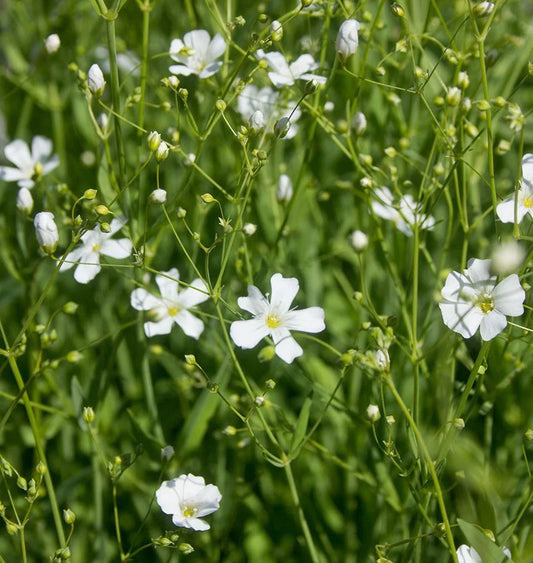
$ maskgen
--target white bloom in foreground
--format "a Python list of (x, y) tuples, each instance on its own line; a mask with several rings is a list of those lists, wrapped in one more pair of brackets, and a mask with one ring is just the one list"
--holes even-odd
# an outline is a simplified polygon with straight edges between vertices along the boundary
[(39, 245), (44, 252), (51, 254), (56, 250), (59, 237), (57, 227), (55, 223), (53, 213), (49, 212), (38, 212), (34, 218), (34, 224), (36, 237)]
[(496, 276), (490, 275), (491, 260), (470, 259), (467, 267), (462, 274), (453, 270), (448, 276), (441, 293), (443, 299), (439, 304), (445, 325), (465, 338), (471, 338), (480, 327), (481, 339), (488, 342), (506, 328), (507, 322), (506, 316), (521, 316), (524, 311), (523, 304), (525, 297), (525, 291), (521, 286), (517, 274), (512, 274), (496, 285)]
[(337, 52), (345, 59), (356, 53), (358, 46), (358, 31), (360, 28), (360, 23), (354, 19), (348, 19), (341, 24), (337, 35), (335, 44)]
[(45, 44), (45, 48), (48, 54), (52, 54), (58, 51), (60, 47), (61, 43), (59, 35), (54, 33), (50, 35), (46, 38), (44, 42)]
[(93, 64), (89, 69), (87, 76), (88, 87), (91, 93), (96, 97), (101, 97), (104, 91), (106, 83), (104, 79), (103, 73), (98, 64)]
[(303, 350), (290, 334), (291, 330), (313, 333), (318, 333), (325, 329), (324, 316), (324, 310), (319, 307), (312, 307), (300, 310), (289, 309), (299, 289), (299, 281), (295, 278), (284, 278), (279, 272), (271, 276), (271, 291), (270, 300), (267, 300), (256, 286), (248, 286), (248, 296), (238, 298), (238, 306), (254, 315), (253, 319), (232, 322), (230, 329), (231, 337), (236, 345), (244, 349), (254, 348), (264, 338), (269, 336), (274, 340), (275, 352), (284, 362), (291, 363), (296, 358), (303, 354)]
[(52, 155), (53, 146), (52, 141), (42, 136), (35, 136), (32, 140), (31, 152), (27, 143), (22, 140), (15, 140), (5, 146), (4, 151), (6, 159), (13, 163), (17, 167), (0, 166), (0, 180), (8, 182), (16, 182), (21, 187), (32, 188), (39, 179), (44, 175), (49, 173), (59, 165), (59, 160), (57, 155)]
[(206, 486), (204, 477), (189, 475), (182, 475), (175, 479), (164, 481), (156, 492), (156, 499), (162, 511), (166, 514), (171, 514), (174, 525), (192, 529), (196, 531), (205, 531), (210, 529), (210, 525), (200, 518), (206, 516), (218, 510), (222, 496), (217, 486), (210, 484)]
[(293, 195), (293, 185), (291, 180), (289, 176), (285, 174), (281, 174), (278, 179), (277, 186), (277, 191), (276, 196), (279, 202), (287, 202), (291, 200)]
[(169, 66), (169, 70), (174, 74), (188, 76), (186, 75), (197, 74), (202, 79), (213, 75), (221, 68), (222, 62), (216, 60), (226, 51), (226, 44), (221, 35), (217, 33), (211, 41), (209, 33), (205, 30), (196, 30), (188, 32), (184, 35), (183, 40), (177, 39), (172, 40), (169, 53), (172, 59), (181, 64)]
[(319, 63), (315, 62), (313, 58), (310, 54), (305, 54), (301, 56), (289, 65), (286, 60), (283, 54), (279, 52), (272, 52), (266, 53), (261, 50), (257, 50), (257, 58), (266, 60), (272, 70), (267, 74), (275, 87), (280, 87), (293, 85), (297, 79), (310, 80), (316, 80), (319, 84), (323, 84), (328, 80), (324, 77), (310, 73), (310, 71), (314, 70), (319, 67)]
[[(524, 217), (528, 214), (533, 218), (533, 154), (529, 153), (523, 156), (522, 163), (522, 174), (523, 178), (521, 182), (519, 190), (497, 205), (496, 212), (501, 221), (505, 223), (514, 223), (516, 218), (516, 223), (520, 223)], [(515, 203), (516, 205), (516, 217), (515, 216)]]
[[(456, 553), (459, 563), (483, 563), (482, 559), (476, 550), (472, 547), (463, 544), (458, 548)], [(508, 558), (512, 558), (510, 550), (505, 546), (502, 550), (503, 554)]]
[(238, 97), (238, 105), (237, 109), (243, 119), (249, 121), (253, 129), (252, 118), (257, 111), (261, 113), (265, 122), (264, 127), (272, 128), (279, 119), (291, 115), (291, 126), (285, 138), (289, 139), (296, 135), (298, 127), (294, 124), (302, 114), (299, 108), (294, 109), (295, 103), (288, 100), (281, 96), (279, 92), (274, 90), (268, 86), (259, 89), (255, 86), (251, 84), (246, 86)]
[(392, 193), (386, 186), (376, 189), (375, 194), (379, 201), (373, 201), (371, 205), (374, 213), (380, 217), (392, 221), (401, 232), (408, 236), (412, 236), (413, 232), (413, 226), (417, 223), (420, 229), (430, 230), (434, 229), (435, 221), (433, 217), (420, 212), (419, 205), (410, 195), (406, 195), (401, 198), (399, 204), (395, 205)]
[(152, 319), (144, 323), (145, 334), (149, 337), (170, 333), (174, 323), (181, 327), (184, 333), (189, 336), (198, 339), (204, 329), (204, 323), (188, 310), (209, 299), (208, 289), (203, 281), (197, 277), (183, 292), (178, 290), (179, 271), (175, 268), (166, 272), (161, 273), (165, 275), (157, 275), (155, 279), (160, 291), (160, 297), (154, 295), (141, 288), (137, 288), (132, 292), (130, 301), (133, 308), (140, 310), (149, 311), (148, 316)]
[(130, 240), (126, 238), (115, 240), (110, 238), (124, 226), (119, 219), (113, 219), (110, 225), (110, 232), (106, 233), (101, 231), (98, 225), (92, 230), (85, 232), (81, 237), (81, 245), (76, 248), (66, 255), (65, 259), (60, 269), (60, 272), (66, 271), (77, 264), (74, 274), (74, 279), (79, 283), (86, 284), (93, 280), (101, 270), (100, 261), (100, 255), (104, 255), (117, 259), (122, 259), (127, 257), (131, 254), (132, 244)]

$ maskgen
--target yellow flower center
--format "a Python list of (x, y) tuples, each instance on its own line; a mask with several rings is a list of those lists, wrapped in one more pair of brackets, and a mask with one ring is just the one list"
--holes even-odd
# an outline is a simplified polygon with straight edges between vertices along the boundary
[(529, 195), (531, 196), (524, 197), (521, 202), (524, 207), (528, 208), (532, 208), (533, 206), (533, 196)]
[(180, 309), (180, 308), (176, 306), (172, 306), (168, 308), (168, 314), (173, 317), (177, 315), (179, 313)]
[(185, 506), (183, 510), (183, 516), (186, 517), (194, 517), (196, 514), (198, 510), (196, 507), (192, 506)]
[(493, 310), (494, 310), (494, 300), (491, 296), (485, 295), (481, 295), (478, 299), (476, 303), (476, 306), (478, 306), (484, 314), (485, 314)]
[(266, 321), (267, 326), (271, 329), (278, 328), (281, 324), (281, 320), (279, 316), (275, 314), (271, 314), (267, 316)]
[(100, 248), (100, 245), (98, 244), (94, 244), (92, 248), (93, 252), (99, 252)]

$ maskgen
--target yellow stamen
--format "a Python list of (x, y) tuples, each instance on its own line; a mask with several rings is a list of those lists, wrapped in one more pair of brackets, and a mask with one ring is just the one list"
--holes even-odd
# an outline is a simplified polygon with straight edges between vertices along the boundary
[(491, 311), (494, 310), (494, 300), (491, 296), (485, 295), (483, 295), (478, 298), (476, 304), (481, 310), (484, 314), (486, 314)]
[(168, 308), (168, 314), (173, 317), (177, 315), (179, 313), (180, 309), (180, 308), (176, 306), (172, 306)]
[(533, 206), (533, 196), (529, 195), (531, 196), (524, 197), (521, 201), (522, 205), (527, 208), (532, 208)]
[(100, 245), (98, 244), (94, 244), (92, 248), (93, 252), (99, 252), (100, 248)]
[(275, 314), (271, 314), (267, 316), (266, 321), (267, 326), (271, 329), (278, 328), (281, 324), (281, 320), (279, 316)]
[(183, 516), (188, 517), (193, 517), (195, 516), (197, 512), (197, 507), (185, 506), (183, 512)]

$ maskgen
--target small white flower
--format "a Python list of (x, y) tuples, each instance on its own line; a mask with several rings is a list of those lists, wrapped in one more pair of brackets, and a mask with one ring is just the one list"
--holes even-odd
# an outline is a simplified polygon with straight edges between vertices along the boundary
[(293, 185), (291, 180), (289, 176), (285, 174), (281, 174), (278, 180), (277, 185), (277, 191), (276, 195), (279, 202), (289, 202), (293, 195)]
[[(523, 156), (522, 163), (522, 174), (523, 178), (521, 182), (519, 190), (497, 205), (496, 213), (503, 223), (514, 222), (520, 223), (524, 217), (528, 214), (533, 218), (533, 154), (529, 153)], [(516, 208), (516, 216), (515, 213), (515, 206)]]
[(284, 278), (279, 272), (271, 276), (271, 291), (270, 300), (267, 300), (256, 286), (248, 286), (248, 296), (238, 298), (238, 306), (254, 315), (253, 319), (233, 322), (230, 327), (231, 337), (236, 345), (244, 349), (254, 348), (263, 338), (269, 336), (273, 339), (275, 347), (275, 353), (284, 361), (290, 364), (296, 358), (303, 354), (303, 350), (290, 334), (291, 330), (313, 333), (318, 333), (325, 329), (324, 316), (324, 310), (319, 307), (312, 307), (300, 310), (289, 309), (299, 289), (299, 281), (295, 278)]
[(283, 36), (283, 29), (282, 25), (279, 21), (275, 20), (273, 20), (271, 24), (269, 29), (271, 36), (272, 40), (277, 42), (281, 40)]
[(210, 525), (200, 518), (215, 512), (219, 507), (222, 496), (217, 486), (211, 484), (206, 485), (203, 477), (188, 474), (182, 475), (175, 479), (164, 481), (156, 493), (156, 499), (162, 511), (166, 514), (171, 514), (174, 525), (192, 529), (196, 531), (205, 531), (210, 529)]
[(110, 238), (124, 226), (119, 219), (113, 219), (110, 225), (110, 230), (108, 233), (102, 232), (98, 225), (92, 230), (85, 232), (81, 237), (82, 244), (67, 254), (59, 272), (65, 271), (77, 264), (74, 274), (74, 279), (79, 283), (86, 284), (93, 280), (101, 270), (100, 261), (100, 255), (104, 255), (117, 259), (122, 259), (127, 257), (131, 254), (132, 244), (130, 240), (126, 238), (115, 240)]
[(259, 131), (264, 128), (266, 124), (264, 114), (260, 110), (256, 110), (249, 118), (249, 125), (251, 129), (255, 132)]
[(352, 127), (356, 135), (362, 135), (365, 131), (367, 127), (367, 122), (366, 117), (364, 113), (357, 111), (352, 120)]
[(50, 35), (46, 38), (44, 42), (45, 44), (45, 48), (48, 54), (53, 54), (59, 50), (61, 43), (60, 39), (58, 35), (54, 33)]
[(52, 141), (42, 136), (35, 136), (32, 140), (31, 152), (26, 142), (22, 140), (15, 140), (5, 146), (4, 151), (6, 159), (13, 163), (17, 167), (0, 166), (0, 180), (8, 182), (16, 182), (21, 187), (32, 188), (39, 179), (53, 170), (59, 165), (59, 160), (56, 154), (52, 155), (53, 146)]
[(17, 196), (16, 205), (18, 210), (25, 215), (29, 215), (33, 209), (34, 202), (31, 193), (29, 189), (24, 187), (19, 189)]
[(499, 244), (494, 250), (492, 254), (492, 269), (495, 274), (502, 275), (508, 274), (519, 269), (523, 264), (526, 257), (526, 252), (523, 246), (513, 240), (509, 240), (509, 241)]
[(202, 79), (213, 75), (221, 68), (222, 62), (216, 60), (226, 51), (226, 44), (221, 35), (217, 33), (211, 41), (209, 33), (205, 30), (196, 30), (188, 32), (184, 35), (183, 40), (177, 39), (172, 40), (169, 53), (172, 59), (181, 64), (169, 66), (169, 70), (174, 74), (187, 76), (192, 74), (196, 74)]
[(174, 323), (181, 327), (184, 333), (189, 336), (198, 339), (204, 329), (204, 323), (188, 310), (209, 299), (208, 289), (203, 281), (197, 277), (184, 291), (179, 291), (179, 271), (175, 268), (166, 272), (162, 272), (163, 276), (158, 274), (155, 278), (160, 291), (160, 297), (156, 296), (141, 288), (137, 288), (132, 292), (130, 301), (133, 308), (140, 310), (149, 311), (150, 320), (144, 323), (144, 330), (148, 337), (170, 333)]
[(175, 452), (175, 451), (173, 447), (174, 446), (168, 445), (161, 449), (161, 457), (162, 461), (168, 461), (174, 456)]
[(162, 204), (166, 202), (167, 194), (167, 192), (163, 189), (158, 188), (158, 189), (153, 190), (150, 195), (149, 198), (150, 203), (157, 204)]
[(448, 276), (441, 293), (443, 299), (439, 304), (445, 325), (465, 338), (471, 338), (480, 329), (482, 340), (489, 341), (506, 328), (507, 322), (506, 316), (519, 316), (523, 314), (523, 304), (525, 297), (525, 291), (521, 286), (517, 274), (512, 274), (496, 285), (496, 276), (490, 276), (491, 260), (470, 259), (467, 267), (462, 274), (453, 270)]
[(55, 223), (53, 213), (49, 212), (38, 212), (34, 218), (34, 224), (36, 237), (39, 245), (44, 252), (51, 254), (56, 250), (59, 237), (57, 227)]
[[(467, 545), (463, 544), (456, 551), (458, 563), (483, 563), (482, 559), (478, 553), (474, 548)], [(510, 551), (507, 547), (503, 547), (502, 551), (505, 556), (510, 559), (512, 557)]]
[(309, 72), (319, 67), (319, 63), (315, 62), (313, 58), (310, 54), (305, 54), (301, 56), (289, 65), (286, 60), (283, 54), (279, 52), (273, 52), (265, 53), (261, 50), (258, 50), (256, 55), (258, 59), (262, 59), (266, 60), (272, 70), (267, 74), (275, 87), (279, 88), (292, 85), (299, 79), (308, 80), (315, 80), (320, 84), (324, 84), (327, 80), (326, 78)]
[(360, 230), (355, 230), (357, 231), (352, 232), (350, 236), (350, 242), (355, 251), (358, 253), (364, 252), (368, 246), (368, 236), (364, 232)]
[(345, 59), (356, 53), (358, 46), (358, 31), (360, 28), (360, 23), (354, 19), (348, 19), (341, 24), (337, 35), (335, 44), (337, 52)]
[(91, 93), (96, 97), (101, 97), (104, 91), (106, 83), (104, 79), (103, 73), (98, 64), (93, 64), (89, 69), (87, 76), (88, 87)]
[(193, 153), (188, 153), (184, 158), (183, 162), (184, 166), (189, 167), (193, 165), (193, 164), (196, 160), (196, 155)]
[(418, 224), (419, 228), (427, 230), (434, 230), (435, 221), (433, 217), (420, 212), (419, 205), (410, 195), (406, 195), (401, 198), (398, 206), (395, 206), (392, 194), (386, 186), (376, 189), (375, 194), (379, 201), (373, 201), (372, 206), (373, 212), (380, 217), (392, 221), (401, 232), (408, 236), (412, 236), (413, 232), (413, 225)]
[(258, 226), (252, 223), (247, 223), (245, 224), (244, 224), (242, 229), (244, 233), (248, 236), (252, 236), (256, 231)]
[(378, 421), (381, 417), (380, 411), (378, 406), (373, 404), (369, 404), (366, 410), (367, 418), (373, 423)]

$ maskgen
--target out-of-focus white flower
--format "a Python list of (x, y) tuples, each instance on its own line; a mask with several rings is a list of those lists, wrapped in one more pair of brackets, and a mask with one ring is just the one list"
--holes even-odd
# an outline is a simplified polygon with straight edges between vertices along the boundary
[(196, 155), (193, 153), (188, 153), (184, 158), (183, 162), (184, 166), (189, 167), (193, 165), (193, 164), (196, 160)]
[(456, 106), (460, 103), (461, 99), (462, 93), (460, 88), (455, 86), (447, 89), (446, 95), (445, 99), (447, 104), (452, 107)]
[(269, 29), (271, 36), (272, 40), (277, 42), (281, 40), (283, 36), (283, 29), (282, 25), (279, 21), (275, 20), (273, 20), (271, 24)]
[(382, 370), (388, 370), (390, 365), (390, 358), (387, 350), (383, 349), (380, 349), (376, 351), (375, 356), (375, 360), (378, 367)]
[(233, 322), (230, 327), (230, 335), (235, 344), (241, 348), (246, 349), (254, 348), (263, 338), (270, 336), (274, 342), (276, 355), (289, 364), (296, 358), (303, 354), (303, 350), (290, 334), (291, 330), (313, 333), (321, 332), (325, 328), (324, 317), (324, 310), (319, 307), (311, 307), (300, 310), (291, 309), (291, 305), (299, 289), (299, 281), (295, 278), (284, 278), (279, 272), (271, 276), (271, 291), (270, 300), (267, 300), (256, 286), (248, 286), (248, 296), (238, 298), (238, 304), (240, 308), (251, 313), (255, 317), (251, 319)]
[(25, 215), (29, 215), (32, 212), (34, 204), (33, 198), (29, 189), (24, 187), (19, 189), (17, 196), (16, 205), (18, 210)]
[(352, 232), (350, 236), (350, 242), (355, 251), (359, 253), (364, 252), (368, 246), (368, 236), (364, 232), (360, 230), (355, 230), (357, 231)]
[(245, 224), (244, 224), (242, 229), (244, 233), (248, 236), (252, 236), (256, 231), (258, 226), (252, 223), (247, 223)]
[(55, 34), (51, 34), (44, 40), (45, 48), (48, 54), (53, 54), (59, 50), (61, 43), (60, 38), (57, 34), (53, 33)]
[(173, 447), (174, 446), (168, 445), (161, 449), (161, 459), (164, 461), (168, 461), (174, 456), (175, 452), (175, 451)]
[(49, 212), (38, 212), (34, 218), (34, 224), (37, 241), (42, 250), (48, 254), (52, 254), (56, 250), (59, 238), (58, 232), (53, 213)]
[(122, 228), (123, 224), (119, 219), (115, 219), (111, 222), (109, 232), (103, 232), (98, 225), (92, 230), (85, 232), (81, 237), (81, 245), (77, 247), (65, 256), (65, 259), (60, 269), (60, 273), (77, 265), (74, 274), (74, 278), (78, 283), (86, 284), (93, 280), (101, 270), (100, 261), (100, 255), (104, 255), (117, 259), (122, 259), (127, 257), (131, 254), (132, 246), (132, 242), (126, 238), (116, 240), (112, 240), (111, 237)]
[(170, 47), (170, 55), (172, 59), (181, 64), (169, 66), (169, 70), (174, 74), (185, 75), (197, 74), (201, 79), (209, 77), (216, 73), (222, 65), (222, 62), (216, 60), (226, 51), (226, 44), (221, 35), (217, 33), (211, 41), (209, 33), (205, 30), (195, 30), (189, 32), (184, 35), (183, 40), (177, 39), (172, 40)]
[[(124, 52), (117, 53), (116, 57), (117, 67), (123, 72), (135, 76), (139, 74), (140, 70), (140, 61), (136, 55), (131, 51), (126, 51)], [(95, 57), (100, 61), (103, 72), (108, 73), (110, 72), (109, 52), (107, 48), (103, 46), (98, 46), (94, 52)]]
[(520, 223), (527, 213), (533, 218), (533, 154), (529, 153), (523, 156), (522, 163), (522, 174), (523, 178), (521, 182), (519, 190), (497, 205), (496, 211), (498, 216), (502, 222), (515, 222)]
[(514, 240), (511, 240), (498, 245), (494, 250), (492, 254), (492, 269), (495, 274), (502, 275), (508, 274), (521, 268), (523, 264), (526, 254), (524, 247)]
[(358, 31), (360, 28), (360, 23), (354, 19), (348, 19), (341, 24), (337, 35), (335, 44), (337, 52), (344, 60), (356, 53), (358, 46)]
[(289, 176), (285, 174), (281, 174), (278, 179), (277, 186), (277, 191), (276, 195), (279, 202), (289, 202), (293, 195), (293, 187), (292, 182)]
[(250, 117), (249, 122), (250, 128), (255, 132), (256, 132), (264, 128), (266, 123), (265, 118), (263, 114), (260, 110), (256, 110)]
[(378, 421), (381, 417), (380, 411), (378, 406), (373, 404), (369, 404), (366, 410), (367, 418), (373, 423)]
[(494, 10), (495, 6), (496, 5), (492, 2), (486, 1), (482, 1), (475, 5), (474, 4), (473, 10), (476, 15), (482, 16), (489, 15)]
[(148, 337), (170, 333), (174, 323), (181, 327), (184, 333), (189, 336), (198, 339), (204, 329), (204, 323), (188, 310), (209, 299), (208, 289), (203, 281), (197, 277), (184, 291), (179, 291), (179, 271), (174, 268), (166, 272), (162, 272), (163, 276), (158, 274), (155, 278), (160, 291), (160, 298), (141, 288), (137, 288), (132, 292), (130, 301), (133, 308), (137, 310), (149, 311), (148, 316), (150, 320), (144, 323), (144, 330)]
[(156, 499), (162, 511), (166, 514), (172, 514), (173, 525), (192, 529), (196, 531), (210, 530), (210, 525), (201, 518), (216, 511), (219, 507), (222, 496), (218, 488), (213, 484), (206, 485), (203, 477), (188, 474), (182, 475), (175, 479), (164, 481), (156, 493)]
[(363, 113), (358, 111), (354, 115), (352, 121), (352, 128), (357, 135), (362, 135), (366, 130), (367, 126), (367, 122), (366, 117)]
[(334, 102), (330, 101), (326, 101), (326, 102), (324, 105), (324, 112), (326, 113), (330, 113), (334, 110), (335, 106)]
[[(464, 544), (458, 547), (456, 552), (458, 563), (483, 563), (482, 559), (478, 553), (474, 548)], [(512, 556), (510, 551), (507, 547), (503, 547), (502, 550), (503, 554), (508, 558), (511, 559)]]
[(392, 194), (386, 186), (376, 189), (375, 194), (379, 201), (372, 201), (372, 209), (377, 216), (392, 221), (401, 232), (408, 236), (412, 236), (413, 232), (413, 226), (417, 223), (420, 229), (430, 230), (434, 229), (435, 221), (433, 217), (420, 212), (420, 206), (409, 194), (404, 196), (400, 200), (399, 205), (395, 206)]
[(155, 204), (162, 204), (166, 202), (167, 196), (167, 192), (163, 189), (160, 188), (153, 190), (150, 195), (149, 198), (150, 203)]
[(323, 84), (328, 80), (324, 77), (309, 72), (319, 67), (319, 63), (315, 62), (313, 57), (309, 54), (302, 55), (291, 64), (288, 64), (283, 54), (279, 52), (272, 52), (266, 53), (262, 50), (258, 50), (256, 55), (259, 60), (264, 59), (272, 70), (267, 74), (275, 87), (280, 87), (293, 85), (295, 81), (300, 79), (307, 80), (316, 80), (318, 84)]
[(106, 83), (104, 79), (103, 73), (98, 64), (92, 64), (87, 74), (87, 79), (88, 87), (93, 96), (97, 97), (101, 97), (104, 91)]
[(11, 182), (15, 181), (21, 187), (32, 188), (41, 177), (49, 173), (59, 165), (59, 160), (56, 154), (52, 155), (53, 146), (52, 141), (42, 136), (35, 136), (32, 140), (31, 152), (26, 142), (22, 140), (15, 140), (5, 146), (4, 151), (6, 159), (13, 163), (17, 167), (0, 166), (0, 180)]
[(458, 75), (457, 82), (458, 86), (463, 90), (464, 90), (469, 87), (470, 82), (468, 74), (466, 71), (460, 71)]
[(468, 267), (462, 274), (453, 270), (448, 276), (441, 293), (443, 299), (439, 304), (445, 325), (465, 338), (471, 338), (480, 329), (482, 340), (487, 341), (491, 340), (508, 326), (506, 316), (519, 316), (523, 314), (523, 304), (525, 297), (525, 292), (520, 283), (517, 274), (512, 274), (496, 285), (497, 277), (490, 274), (491, 260), (471, 259), (468, 263)]

